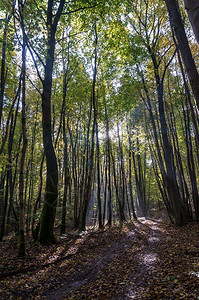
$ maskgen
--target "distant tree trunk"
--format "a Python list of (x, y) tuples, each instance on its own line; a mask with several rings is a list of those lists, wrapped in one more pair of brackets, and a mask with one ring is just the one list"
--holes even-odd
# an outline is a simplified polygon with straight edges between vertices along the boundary
[(97, 62), (98, 54), (97, 52), (98, 38), (96, 26), (96, 22), (95, 24), (95, 48), (94, 53), (95, 51), (94, 64), (94, 68), (93, 77), (92, 88), (91, 97), (92, 101), (91, 103), (91, 107), (93, 107), (93, 123), (91, 137), (91, 146), (89, 158), (89, 162), (88, 172), (85, 185), (84, 196), (82, 210), (81, 219), (80, 230), (85, 230), (86, 224), (86, 218), (88, 207), (90, 200), (91, 194), (92, 180), (94, 164), (94, 157), (95, 143), (95, 139), (96, 123), (97, 119), (96, 100), (96, 94), (95, 90), (96, 88), (97, 68)]
[[(13, 139), (15, 128), (16, 123), (15, 122), (16, 120), (13, 121), (13, 115), (12, 113), (11, 120), (9, 133), (8, 142), (8, 162), (6, 166), (6, 177), (5, 195), (4, 194), (4, 190), (2, 190), (2, 196), (4, 195), (3, 207), (2, 211), (3, 209), (2, 221), (0, 231), (0, 241), (2, 240), (5, 232), (6, 219), (6, 217), (8, 222), (8, 217), (7, 210), (9, 203), (9, 190), (11, 189), (12, 183), (12, 153)], [(17, 108), (15, 116), (16, 118), (18, 108)], [(11, 202), (11, 198), (10, 196), (10, 200)]]
[(120, 207), (121, 211), (120, 214), (121, 218), (121, 222), (125, 221), (124, 206), (125, 208), (125, 187), (126, 183), (125, 179), (124, 162), (123, 163), (124, 159), (122, 145), (120, 135), (119, 129), (119, 125), (117, 122), (117, 127), (118, 139), (120, 155), (120, 159), (121, 177), (121, 186), (120, 184), (121, 190), (121, 197), (118, 197), (122, 199), (120, 200), (119, 198), (120, 203)]
[(103, 227), (102, 220), (102, 216), (101, 199), (101, 188), (100, 171), (100, 151), (99, 144), (98, 127), (98, 123), (96, 122), (96, 151), (97, 169), (97, 194), (98, 212), (98, 216), (99, 228), (101, 229)]
[(104, 177), (105, 177), (104, 182), (104, 196), (103, 211), (103, 227), (105, 223), (106, 214), (107, 210), (107, 183), (108, 179), (107, 172), (107, 154), (104, 159), (105, 168), (104, 169), (104, 174), (105, 172)]
[[(67, 84), (66, 79), (68, 67), (67, 68), (67, 70), (65, 70), (63, 80), (63, 132), (64, 152), (64, 191), (62, 209), (62, 220), (60, 233), (63, 234), (65, 234), (66, 228), (66, 207), (67, 197), (67, 193), (69, 182), (70, 178), (69, 180), (68, 161), (68, 152), (67, 148), (68, 146), (67, 142), (66, 129), (66, 98)], [(69, 65), (69, 52), (68, 55), (68, 62), (67, 66)], [(76, 186), (75, 189), (76, 191)]]
[(8, 24), (11, 17), (7, 16), (6, 15), (5, 24), (3, 35), (2, 49), (1, 56), (2, 54), (1, 63), (1, 69), (0, 86), (0, 129), (1, 127), (2, 116), (3, 108), (3, 104), (4, 94), (6, 78), (6, 71), (5, 67), (6, 61), (6, 54), (7, 38), (7, 34)]
[[(17, 227), (19, 223), (18, 220), (18, 216), (15, 211), (14, 206), (14, 191), (16, 183), (17, 173), (18, 175), (18, 160), (21, 153), (20, 152), (21, 148), (22, 136), (21, 134), (20, 136), (16, 153), (15, 163), (14, 174), (12, 179), (12, 175), (11, 173), (10, 180), (10, 200), (8, 210), (7, 218), (7, 222), (6, 226), (7, 228), (7, 232), (9, 232), (9, 228), (11, 221), (11, 214), (15, 219), (15, 221), (17, 225), (16, 227)], [(18, 107), (17, 106), (15, 117), (15, 123), (16, 121), (17, 114), (18, 108)], [(14, 128), (13, 131), (12, 129), (14, 137)], [(15, 128), (15, 125), (14, 126)], [(17, 230), (18, 232), (18, 229)]]
[(147, 210), (146, 199), (145, 186), (144, 175), (142, 171), (141, 160), (139, 153), (139, 143), (137, 138), (137, 152), (136, 154), (134, 150), (132, 152), (133, 163), (135, 176), (136, 184), (137, 195), (138, 199), (139, 209), (142, 216), (145, 217), (147, 216)]
[[(17, 100), (19, 102), (20, 97), (21, 85), (21, 75), (23, 74), (20, 74), (19, 82), (16, 94), (11, 105), (8, 115), (5, 127), (5, 132), (3, 137), (2, 138), (2, 142), (0, 148), (0, 155), (2, 154), (7, 140), (9, 130), (10, 120), (13, 112), (14, 106)], [(18, 105), (17, 103), (17, 107), (18, 109)]]
[(111, 182), (111, 146), (110, 142), (109, 127), (109, 120), (106, 106), (105, 104), (105, 108), (106, 124), (106, 131), (107, 147), (108, 169), (108, 225), (111, 226), (112, 224), (112, 199)]
[(69, 130), (70, 139), (72, 150), (72, 176), (74, 187), (74, 207), (73, 211), (74, 217), (74, 224), (75, 228), (78, 228), (79, 223), (78, 208), (79, 203), (78, 192), (78, 186), (77, 169), (77, 162), (76, 164), (77, 156), (77, 152), (76, 147), (77, 149), (78, 133), (78, 127), (79, 125), (77, 123), (76, 132), (75, 140), (73, 143), (73, 137), (72, 132), (68, 123), (67, 122), (68, 132)]
[[(189, 45), (185, 31), (181, 15), (179, 8), (178, 1), (176, 0), (165, 0), (169, 14), (170, 22), (172, 30), (173, 29), (175, 36), (176, 37), (178, 46), (182, 56), (182, 58), (192, 90), (196, 103), (197, 108), (199, 114), (199, 74), (196, 67)], [(192, 0), (188, 2), (193, 4), (197, 1)], [(199, 8), (197, 6), (197, 12)], [(199, 26), (198, 28), (197, 26), (197, 32), (198, 30)], [(197, 22), (198, 24), (198, 19)]]
[[(26, 178), (28, 187), (27, 186), (29, 192), (28, 193), (28, 198), (26, 212), (27, 217), (26, 218), (26, 233), (29, 234), (32, 221), (32, 217), (33, 197), (35, 189), (34, 188), (34, 166), (33, 168), (34, 161), (34, 157), (36, 137), (36, 132), (38, 121), (38, 120), (39, 100), (37, 100), (35, 115), (35, 119), (32, 131), (31, 146), (31, 153), (29, 161), (27, 165), (27, 174)], [(28, 171), (30, 175), (29, 177), (28, 175)], [(29, 185), (28, 182), (28, 178), (29, 180)]]
[(26, 97), (26, 40), (24, 32), (24, 28), (22, 26), (23, 35), (23, 39), (22, 60), (22, 133), (23, 141), (21, 157), (20, 165), (19, 186), (19, 241), (18, 256), (25, 256), (25, 244), (24, 225), (24, 168), (26, 151), (27, 147), (26, 126), (26, 101), (25, 103)]
[(132, 151), (133, 151), (132, 147), (132, 143), (130, 135), (129, 127), (127, 126), (128, 137), (129, 143), (129, 175), (128, 184), (130, 197), (131, 205), (132, 209), (133, 217), (136, 221), (137, 217), (135, 211), (134, 199), (133, 198), (132, 181)]
[(115, 161), (112, 150), (111, 148), (111, 156), (112, 160), (113, 174), (114, 185), (115, 187), (116, 199), (118, 206), (119, 210), (119, 214), (121, 225), (125, 220), (124, 209), (123, 204), (120, 198), (118, 188), (117, 178), (116, 174)]
[(44, 158), (45, 158), (44, 154), (43, 154), (40, 166), (39, 176), (40, 178), (39, 188), (37, 198), (35, 204), (34, 203), (33, 215), (31, 229), (32, 234), (33, 238), (35, 241), (38, 240), (39, 229), (39, 225), (38, 223), (35, 229), (35, 220), (36, 214), (38, 207), (39, 206), (41, 202), (41, 198), (43, 185), (43, 170)]
[(4, 216), (4, 196), (5, 180), (5, 175), (3, 171), (2, 173), (4, 174), (1, 174), (0, 189), (0, 222), (1, 226), (0, 231), (0, 241), (2, 241), (2, 232), (1, 234), (2, 228), (2, 224)]
[(3, 202), (2, 209), (3, 207), (2, 212), (3, 212), (2, 215), (1, 225), (0, 232), (0, 242), (2, 241), (5, 233), (5, 228), (7, 212), (8, 202), (9, 185), (9, 178), (10, 174), (9, 165), (7, 165), (6, 168), (7, 170), (5, 179), (3, 180), (3, 184), (5, 184), (5, 180), (6, 178), (5, 194), (3, 189), (2, 194), (2, 198)]
[[(87, 140), (89, 136), (88, 131), (86, 135), (86, 128), (84, 128), (84, 147), (83, 154), (81, 162), (80, 182), (79, 187), (79, 197), (80, 201), (79, 206), (77, 218), (78, 222), (77, 223), (77, 227), (79, 224), (79, 222), (82, 210), (83, 200), (84, 191), (84, 187), (86, 180), (86, 176), (88, 168), (88, 156), (87, 158), (88, 152), (88, 140)], [(90, 118), (89, 116), (89, 122), (88, 122), (90, 125)], [(88, 129), (89, 131), (89, 128)]]
[[(58, 138), (59, 132), (61, 128), (61, 124), (63, 124), (63, 132), (64, 152), (64, 190), (62, 208), (62, 221), (61, 223), (60, 234), (65, 234), (66, 230), (66, 213), (67, 193), (70, 179), (69, 175), (68, 158), (68, 147), (66, 131), (66, 103), (67, 83), (68, 83), (67, 79), (69, 67), (70, 59), (70, 42), (68, 42), (67, 64), (67, 67), (65, 67), (65, 62), (64, 57), (62, 57), (64, 73), (63, 76), (63, 95), (62, 110), (60, 118), (60, 125), (56, 141), (58, 140)], [(75, 188), (75, 194), (76, 192), (76, 186)], [(76, 202), (76, 196), (75, 198), (74, 202), (75, 200)]]
[(196, 39), (199, 45), (199, 4), (198, 0), (183, 0), (185, 5), (185, 8), (188, 14), (189, 19), (193, 29)]
[(65, 234), (66, 230), (66, 209), (67, 195), (68, 183), (69, 179), (68, 168), (68, 161), (67, 144), (66, 130), (65, 117), (65, 112), (63, 115), (63, 132), (64, 150), (64, 193), (63, 197), (62, 212), (62, 217), (61, 228), (60, 232), (61, 234)]

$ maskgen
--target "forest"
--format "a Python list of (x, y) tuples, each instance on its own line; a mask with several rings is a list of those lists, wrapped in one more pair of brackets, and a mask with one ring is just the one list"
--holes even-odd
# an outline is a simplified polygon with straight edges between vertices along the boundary
[(197, 0), (98, 0), (43, 0), (0, 0), (0, 281), (0, 299), (199, 299), (199, 89), (199, 5)]

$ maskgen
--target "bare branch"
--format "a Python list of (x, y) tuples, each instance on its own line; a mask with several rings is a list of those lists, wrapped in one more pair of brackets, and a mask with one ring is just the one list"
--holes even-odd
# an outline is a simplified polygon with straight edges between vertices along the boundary
[(40, 74), (37, 63), (34, 56), (31, 48), (29, 44), (29, 43), (28, 41), (27, 46), (33, 60), (37, 73), (39, 78), (43, 85), (43, 80)]
[(168, 62), (165, 66), (161, 81), (163, 82), (166, 72), (166, 71), (173, 59), (175, 55), (177, 50), (175, 48), (175, 50), (172, 56)]
[(81, 7), (77, 9), (63, 13), (62, 14), (62, 15), (66, 15), (77, 12), (81, 10), (83, 10), (93, 8), (99, 5), (100, 4), (102, 4), (102, 2), (99, 2), (98, 4), (91, 6), (85, 7)]

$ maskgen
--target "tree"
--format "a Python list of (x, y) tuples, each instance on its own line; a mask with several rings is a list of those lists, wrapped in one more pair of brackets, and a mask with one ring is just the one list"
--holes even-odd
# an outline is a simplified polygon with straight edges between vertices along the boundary
[(57, 161), (54, 149), (52, 140), (51, 107), (52, 78), (54, 60), (55, 44), (55, 37), (57, 29), (58, 23), (60, 19), (64, 6), (66, 0), (61, 0), (58, 7), (56, 13), (54, 13), (54, 0), (49, 0), (47, 8), (47, 18), (46, 25), (48, 37), (47, 40), (47, 53), (45, 65), (44, 69), (45, 69), (44, 79), (42, 82), (43, 86), (42, 99), (42, 116), (43, 138), (46, 160), (47, 169), (46, 180), (46, 189), (45, 194), (44, 205), (41, 220), (41, 224), (39, 236), (39, 240), (41, 243), (48, 244), (54, 243), (56, 241), (54, 237), (53, 231), (56, 212), (58, 189), (57, 191), (58, 179), (58, 170)]
[(193, 29), (193, 31), (195, 35), (196, 39), (199, 45), (199, 8), (198, 1), (196, 0), (184, 0), (185, 8), (187, 12), (189, 19)]
[(182, 58), (189, 80), (195, 100), (198, 112), (199, 114), (199, 74), (197, 70), (196, 65), (191, 52), (185, 31), (179, 7), (177, 0), (165, 0), (166, 5), (168, 10), (170, 22), (171, 27), (175, 35), (177, 42), (177, 47), (179, 47), (180, 52), (182, 56)]
[(1, 69), (0, 86), (0, 129), (1, 127), (2, 115), (3, 107), (3, 103), (5, 87), (7, 72), (5, 65), (6, 61), (6, 56), (7, 38), (7, 34), (9, 22), (11, 18), (11, 14), (10, 16), (6, 15), (5, 20), (5, 24), (3, 34), (2, 52), (1, 65)]
[(26, 38), (24, 29), (23, 16), (23, 5), (21, 1), (19, 1), (19, 11), (21, 18), (21, 26), (23, 35), (22, 56), (22, 121), (21, 119), (22, 125), (22, 133), (23, 141), (21, 157), (20, 166), (19, 187), (19, 203), (20, 207), (19, 214), (19, 243), (18, 256), (25, 256), (25, 245), (24, 224), (24, 170), (25, 158), (27, 147), (26, 125)]

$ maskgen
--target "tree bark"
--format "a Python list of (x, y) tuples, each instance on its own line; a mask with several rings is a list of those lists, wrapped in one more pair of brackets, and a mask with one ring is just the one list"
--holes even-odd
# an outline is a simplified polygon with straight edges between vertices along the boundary
[(96, 94), (95, 90), (96, 88), (97, 68), (97, 62), (98, 54), (97, 52), (98, 38), (96, 26), (96, 22), (95, 24), (95, 47), (94, 54), (95, 52), (94, 63), (93, 80), (92, 84), (91, 103), (91, 107), (93, 107), (93, 123), (91, 137), (91, 146), (89, 158), (89, 163), (87, 179), (85, 186), (84, 197), (83, 202), (81, 219), (80, 230), (85, 230), (86, 226), (86, 217), (91, 195), (92, 179), (94, 164), (94, 160), (95, 140), (96, 124), (97, 120), (96, 99)]
[(195, 100), (198, 112), (199, 114), (199, 74), (197, 70), (196, 65), (191, 52), (183, 23), (178, 3), (176, 0), (165, 0), (169, 14), (169, 17), (172, 30), (173, 29), (182, 58), (192, 90)]
[(106, 130), (107, 148), (107, 154), (108, 172), (108, 225), (111, 226), (112, 224), (112, 198), (111, 181), (111, 148), (111, 144), (109, 132), (109, 120), (106, 105), (105, 103), (105, 107), (106, 125)]
[(3, 35), (2, 52), (1, 67), (1, 71), (0, 88), (0, 129), (1, 127), (2, 116), (3, 108), (3, 104), (4, 94), (6, 78), (6, 53), (7, 39), (7, 35), (8, 25), (11, 17), (7, 16), (6, 15), (5, 24)]
[(62, 13), (65, 2), (65, 0), (61, 0), (53, 21), (53, 0), (49, 0), (48, 3), (47, 16), (47, 20), (46, 24), (48, 32), (47, 51), (47, 55), (45, 67), (45, 73), (43, 82), (42, 105), (42, 117), (43, 137), (43, 141), (46, 159), (47, 170), (46, 179), (46, 188), (45, 193), (44, 204), (42, 213), (40, 231), (39, 236), (39, 240), (42, 244), (46, 244), (48, 245), (56, 242), (53, 232), (54, 225), (56, 212), (58, 191), (58, 170), (57, 161), (52, 139), (51, 116), (51, 103), (52, 81), (53, 66), (54, 62), (55, 42), (55, 37), (58, 23)]
[(102, 216), (101, 199), (101, 191), (100, 168), (100, 150), (99, 143), (98, 128), (98, 124), (96, 121), (96, 151), (97, 169), (97, 194), (98, 212), (98, 223), (100, 230), (103, 226), (102, 221)]
[(199, 4), (198, 0), (183, 0), (185, 5), (185, 8), (187, 12), (189, 19), (190, 22), (192, 26), (194, 34), (195, 34), (196, 39), (199, 45)]
[(23, 20), (22, 22), (23, 41), (22, 56), (22, 133), (23, 141), (21, 158), (20, 165), (19, 187), (19, 241), (18, 256), (25, 256), (25, 243), (24, 224), (24, 172), (25, 158), (27, 146), (26, 125), (26, 102), (25, 104), (26, 96), (26, 44), (26, 40), (24, 32)]

